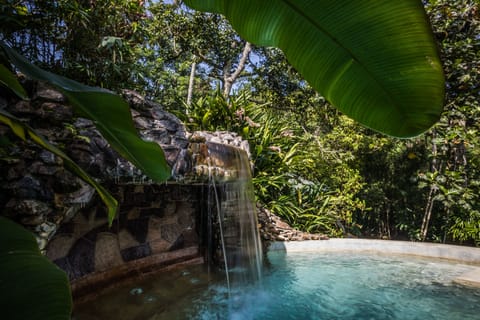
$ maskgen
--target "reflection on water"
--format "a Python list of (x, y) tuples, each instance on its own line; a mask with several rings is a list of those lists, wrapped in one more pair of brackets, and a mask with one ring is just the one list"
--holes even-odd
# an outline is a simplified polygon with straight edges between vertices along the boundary
[(479, 319), (480, 309), (480, 289), (466, 288), (452, 284), (452, 279), (472, 269), (472, 266), (439, 260), (345, 253), (293, 253), (271, 252), (268, 257), (272, 265), (265, 272), (261, 287), (248, 286), (232, 288), (230, 301), (223, 274), (209, 274), (201, 265), (158, 275), (155, 279), (118, 289), (86, 305), (80, 306), (75, 310), (74, 320), (104, 320), (217, 319), (302, 319), (449, 319)]

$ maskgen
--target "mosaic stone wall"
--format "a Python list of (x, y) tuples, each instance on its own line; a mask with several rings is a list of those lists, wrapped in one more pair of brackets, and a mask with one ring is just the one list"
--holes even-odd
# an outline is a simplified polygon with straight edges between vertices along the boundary
[(71, 280), (79, 278), (94, 272), (105, 271), (131, 261), (166, 252), (192, 247), (199, 247), (199, 235), (196, 226), (196, 219), (202, 215), (201, 211), (204, 206), (202, 196), (202, 186), (188, 186), (175, 184), (155, 185), (117, 185), (115, 193), (121, 204), (120, 211), (112, 226), (108, 226), (105, 210), (101, 205), (82, 208), (69, 222), (62, 224), (47, 246), (45, 255), (66, 271)]

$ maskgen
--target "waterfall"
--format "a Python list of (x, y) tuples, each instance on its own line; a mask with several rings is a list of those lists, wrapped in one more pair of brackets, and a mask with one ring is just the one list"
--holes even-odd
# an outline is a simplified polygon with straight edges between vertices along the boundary
[(223, 264), (226, 273), (227, 287), (232, 286), (257, 283), (261, 280), (262, 268), (262, 249), (259, 235), (250, 165), (246, 152), (238, 148), (207, 142), (208, 150), (209, 196), (215, 203), (209, 211), (211, 211), (209, 215), (213, 221), (216, 221), (218, 242), (217, 247), (221, 250), (223, 258)]

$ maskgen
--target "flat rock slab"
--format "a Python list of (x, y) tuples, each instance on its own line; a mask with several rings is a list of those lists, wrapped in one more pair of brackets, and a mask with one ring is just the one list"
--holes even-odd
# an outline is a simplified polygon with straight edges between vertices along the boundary
[(455, 279), (454, 278), (454, 282), (462, 285), (475, 287), (480, 288), (480, 268), (476, 268), (472, 270), (463, 274)]

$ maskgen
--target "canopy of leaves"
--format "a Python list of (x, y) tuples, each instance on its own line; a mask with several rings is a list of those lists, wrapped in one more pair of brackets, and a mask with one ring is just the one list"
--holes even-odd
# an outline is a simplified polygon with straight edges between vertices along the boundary
[(329, 101), (347, 115), (369, 127), (394, 136), (405, 137), (417, 135), (429, 128), (438, 120), (443, 107), (444, 85), (443, 74), (435, 43), (421, 3), (415, 0), (404, 1), (354, 2), (348, 0), (314, 1), (279, 1), (275, 2), (218, 0), (203, 1), (187, 0), (187, 4), (197, 9), (224, 14), (243, 38), (258, 45), (276, 46), (282, 49), (290, 63)]

